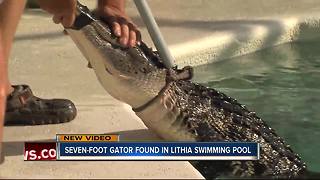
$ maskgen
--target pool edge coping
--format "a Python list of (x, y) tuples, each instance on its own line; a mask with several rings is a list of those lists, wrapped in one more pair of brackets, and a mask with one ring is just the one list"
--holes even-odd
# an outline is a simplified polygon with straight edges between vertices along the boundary
[(308, 41), (320, 38), (320, 15), (315, 16), (295, 17), (260, 19), (255, 21), (263, 20), (271, 23), (264, 25), (259, 24), (255, 25), (251, 25), (246, 31), (238, 31), (232, 32), (228, 31), (224, 32), (214, 32), (209, 36), (182, 43), (170, 45), (169, 47), (175, 58), (175, 63), (180, 67), (188, 65), (191, 66), (196, 66), (203, 65), (248, 54), (264, 49), (282, 44), (299, 41)]

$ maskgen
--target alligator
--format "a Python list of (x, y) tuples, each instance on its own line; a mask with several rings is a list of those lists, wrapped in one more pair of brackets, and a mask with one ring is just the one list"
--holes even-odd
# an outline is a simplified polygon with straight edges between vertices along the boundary
[(167, 141), (188, 141), (199, 142), (222, 141), (235, 141), (256, 142), (260, 144), (260, 159), (252, 161), (195, 161), (191, 162), (206, 178), (215, 178), (220, 176), (229, 177), (248, 177), (295, 178), (300, 177), (307, 173), (306, 165), (282, 138), (258, 116), (236, 100), (216, 90), (191, 81), (193, 73), (192, 68), (187, 66), (181, 69), (176, 67), (166, 68), (158, 53), (149, 48), (143, 41), (135, 47), (131, 48), (124, 47), (119, 44), (116, 37), (112, 33), (108, 25), (94, 16), (87, 7), (78, 3), (78, 13), (74, 25), (66, 30), (87, 60), (94, 71), (100, 83), (111, 96), (131, 106), (136, 115), (143, 121), (148, 128)]

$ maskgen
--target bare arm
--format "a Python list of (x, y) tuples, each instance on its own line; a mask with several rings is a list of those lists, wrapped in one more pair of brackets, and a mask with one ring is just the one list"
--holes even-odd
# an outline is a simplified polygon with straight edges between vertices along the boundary
[(98, 8), (113, 7), (117, 8), (118, 9), (123, 12), (125, 12), (125, 0), (98, 0)]
[[(2, 45), (0, 42), (0, 165), (2, 160), (3, 154), (2, 149), (3, 133), (4, 117), (5, 113), (6, 99), (7, 95), (6, 91), (7, 85), (7, 79), (6, 64), (4, 59), (4, 55)], [(1, 33), (0, 35), (0, 41), (1, 43)]]

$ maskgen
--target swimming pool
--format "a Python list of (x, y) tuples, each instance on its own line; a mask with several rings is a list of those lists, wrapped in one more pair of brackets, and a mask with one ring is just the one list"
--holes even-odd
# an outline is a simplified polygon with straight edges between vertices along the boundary
[(282, 45), (244, 56), (210, 64), (196, 67), (194, 81), (219, 90), (236, 99), (241, 103), (246, 105), (250, 110), (254, 111), (283, 137), (291, 146), (293, 150), (299, 154), (307, 164), (309, 170), (320, 172), (320, 154), (318, 154), (320, 149), (320, 47), (320, 42), (302, 42)]

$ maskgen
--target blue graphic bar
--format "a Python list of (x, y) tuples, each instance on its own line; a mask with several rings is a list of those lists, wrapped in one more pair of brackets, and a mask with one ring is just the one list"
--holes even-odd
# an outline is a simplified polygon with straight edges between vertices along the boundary
[(255, 160), (259, 159), (259, 144), (250, 142), (58, 142), (58, 153), (57, 160)]

